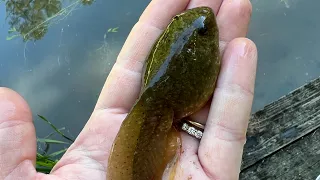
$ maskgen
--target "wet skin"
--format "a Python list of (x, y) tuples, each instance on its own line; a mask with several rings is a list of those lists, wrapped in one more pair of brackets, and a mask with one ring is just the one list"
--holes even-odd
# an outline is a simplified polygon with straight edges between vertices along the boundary
[(141, 92), (135, 104), (123, 122), (113, 144), (109, 159), (107, 174), (109, 180), (140, 180), (161, 179), (164, 171), (167, 167), (176, 161), (181, 144), (180, 135), (176, 127), (180, 120), (194, 113), (203, 107), (212, 95), (220, 69), (219, 36), (215, 16), (211, 9), (207, 7), (198, 7), (184, 12), (174, 17), (170, 23), (155, 43), (151, 50), (144, 67), (142, 82)]

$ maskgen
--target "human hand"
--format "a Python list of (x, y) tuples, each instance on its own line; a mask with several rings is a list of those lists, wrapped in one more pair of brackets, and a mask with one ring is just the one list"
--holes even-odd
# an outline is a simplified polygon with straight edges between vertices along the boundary
[(27, 180), (40, 179), (53, 180), (66, 179), (92, 179), (97, 180), (106, 178), (108, 158), (113, 141), (120, 127), (121, 123), (126, 116), (139, 94), (141, 82), (141, 73), (144, 61), (153, 44), (174, 15), (178, 14), (186, 8), (191, 8), (199, 6), (210, 6), (217, 14), (217, 21), (220, 32), (220, 47), (223, 54), (221, 71), (218, 80), (213, 100), (199, 112), (191, 116), (192, 120), (199, 122), (206, 125), (203, 137), (200, 141), (182, 132), (182, 147), (183, 153), (178, 165), (176, 179), (238, 179), (245, 136), (252, 104), (256, 68), (257, 52), (255, 45), (249, 40), (241, 37), (246, 36), (251, 13), (251, 5), (249, 0), (189, 0), (153, 0), (142, 15), (139, 21), (133, 28), (105, 84), (93, 113), (84, 128), (75, 141), (57, 164), (49, 175), (37, 173), (34, 167), (36, 156), (36, 140), (35, 131), (30, 110), (26, 102), (17, 93), (5, 88), (0, 88), (0, 179), (23, 179)]

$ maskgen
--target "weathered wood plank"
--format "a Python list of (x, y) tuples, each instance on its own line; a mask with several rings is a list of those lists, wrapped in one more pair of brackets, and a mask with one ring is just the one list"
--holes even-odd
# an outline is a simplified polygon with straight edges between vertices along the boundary
[(320, 127), (320, 78), (318, 78), (283, 97), (276, 101), (268, 105), (263, 109), (252, 115), (248, 129), (247, 138), (247, 142), (245, 146), (243, 157), (243, 161), (241, 169), (245, 169), (282, 148)]
[(320, 128), (313, 132), (284, 148), (251, 167), (244, 170), (240, 175), (240, 180), (315, 180), (320, 173)]

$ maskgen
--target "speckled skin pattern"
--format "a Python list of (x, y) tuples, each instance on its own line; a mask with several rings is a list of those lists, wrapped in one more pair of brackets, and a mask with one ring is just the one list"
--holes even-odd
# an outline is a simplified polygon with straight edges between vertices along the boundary
[(180, 142), (179, 135), (175, 129), (175, 124), (181, 119), (192, 114), (202, 108), (209, 99), (213, 93), (220, 69), (219, 36), (215, 16), (211, 9), (207, 7), (198, 7), (184, 12), (174, 17), (168, 26), (155, 43), (148, 57), (144, 67), (141, 91), (140, 96), (122, 124), (113, 145), (110, 155), (108, 165), (107, 175), (108, 180), (142, 180), (161, 179), (162, 174), (166, 166), (172, 159), (175, 154)]

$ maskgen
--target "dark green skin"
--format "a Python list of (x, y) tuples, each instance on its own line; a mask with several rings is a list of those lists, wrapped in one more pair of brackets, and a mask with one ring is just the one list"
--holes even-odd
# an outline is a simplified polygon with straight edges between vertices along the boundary
[(215, 16), (211, 9), (207, 7), (199, 7), (184, 12), (174, 17), (171, 22), (153, 46), (144, 68), (144, 73), (141, 91), (139, 98), (122, 124), (118, 134), (115, 140), (110, 154), (108, 166), (108, 179), (117, 180), (144, 180), (157, 179), (162, 173), (167, 162), (164, 157), (166, 153), (168, 142), (168, 135), (174, 125), (181, 119), (192, 114), (203, 107), (213, 93), (218, 75), (220, 70), (219, 37)]

